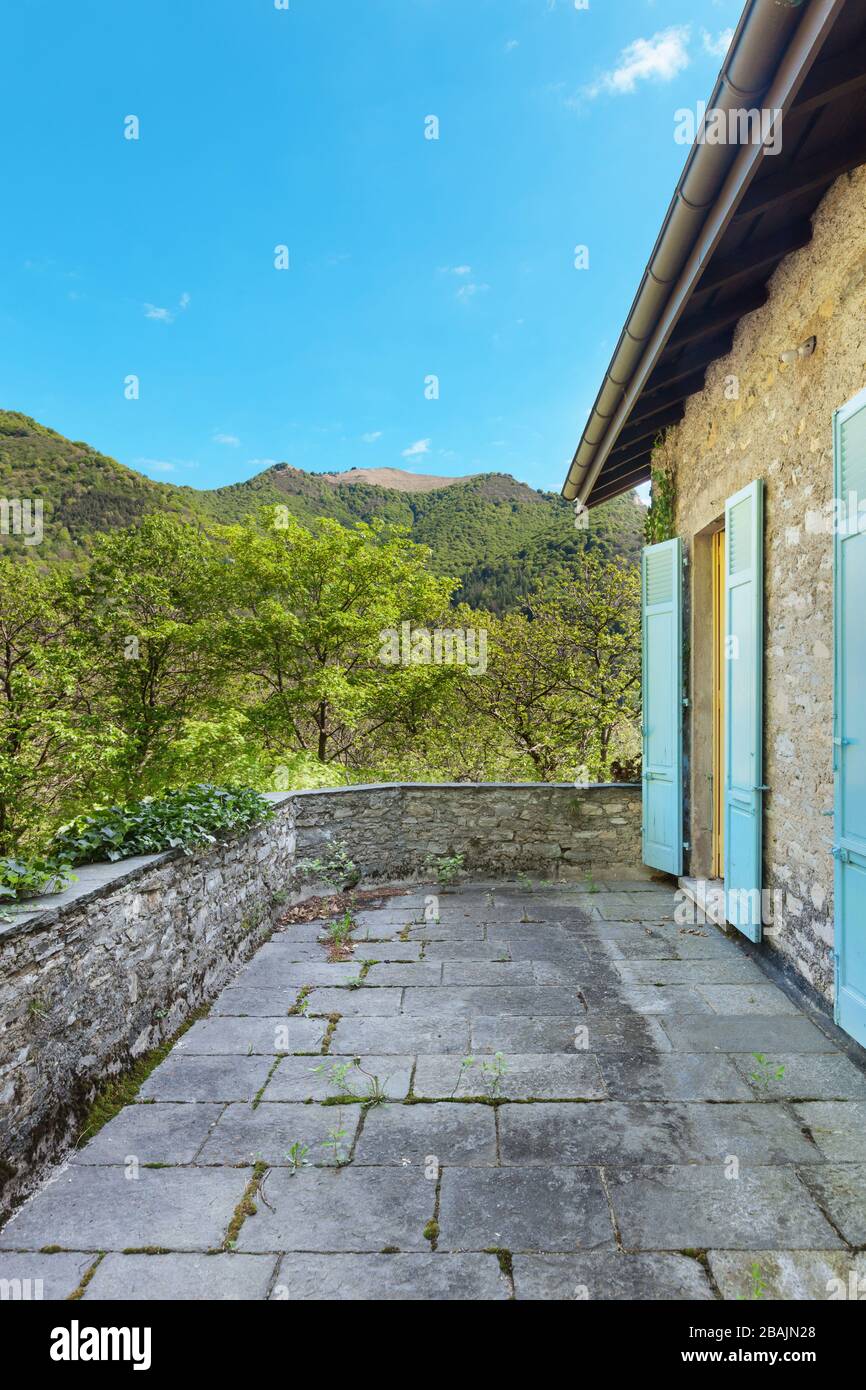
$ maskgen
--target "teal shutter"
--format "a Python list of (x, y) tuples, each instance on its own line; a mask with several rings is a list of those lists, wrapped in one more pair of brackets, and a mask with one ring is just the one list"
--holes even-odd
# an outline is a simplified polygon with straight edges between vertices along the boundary
[(683, 828), (682, 827), (682, 555), (679, 538), (644, 548), (642, 559), (642, 636), (643, 860), (646, 865), (677, 875), (682, 873)]
[(726, 594), (725, 639), (725, 885), (726, 919), (753, 941), (760, 941), (762, 928), (762, 827), (763, 809), (762, 738), (763, 662), (763, 483), (758, 479), (729, 499), (725, 507), (726, 546), (725, 581)]
[(866, 529), (861, 531), (859, 506), (866, 506), (866, 391), (834, 415), (834, 495), (841, 505), (842, 525), (837, 522), (835, 535), (834, 636), (835, 660), (834, 741), (835, 795), (835, 888), (836, 1022), (860, 1043), (866, 1046), (866, 697)]

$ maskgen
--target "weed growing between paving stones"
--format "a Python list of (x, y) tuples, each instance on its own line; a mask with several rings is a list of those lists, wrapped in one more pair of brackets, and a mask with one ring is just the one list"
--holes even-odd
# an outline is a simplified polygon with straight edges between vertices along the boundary
[[(384, 1086), (378, 1076), (363, 1069), (357, 1056), (350, 1061), (333, 1063), (328, 1074), (330, 1083), (336, 1092), (335, 1096), (327, 1098), (321, 1103), (328, 1105), (351, 1102), (359, 1102), (363, 1108), (371, 1108), (384, 1102), (387, 1098), (386, 1092), (387, 1078)], [(356, 1074), (367, 1078), (367, 1089), (359, 1093), (352, 1089), (351, 1078)], [(318, 1073), (327, 1072), (327, 1065), (323, 1063), (313, 1070)]]
[(308, 1146), (296, 1140), (290, 1147), (286, 1155), (285, 1155), (289, 1161), (289, 1170), (292, 1175), (296, 1173), (309, 1164), (307, 1157), (309, 1151)]
[(350, 890), (356, 887), (360, 881), (361, 875), (346, 846), (341, 842), (334, 842), (328, 846), (328, 853), (322, 857), (301, 861), (297, 866), (297, 871), (320, 880), (344, 891)]
[(501, 1273), (509, 1279), (513, 1279), (513, 1261), (512, 1252), (508, 1249), (496, 1247), (488, 1247), (484, 1253), (495, 1255), (498, 1260)]
[(321, 1051), (323, 1056), (328, 1054), (336, 1027), (342, 1016), (339, 1012), (333, 1012), (328, 1017), (328, 1026), (322, 1042)]
[(270, 1067), (266, 1077), (262, 1085), (255, 1095), (251, 1103), (251, 1109), (256, 1110), (261, 1102), (263, 1094), (281, 1059), (281, 1056), (277, 1056)]
[(230, 1220), (223, 1246), (223, 1250), (231, 1250), (235, 1248), (240, 1231), (247, 1217), (255, 1215), (258, 1209), (254, 1199), (260, 1191), (262, 1183), (268, 1170), (266, 1163), (257, 1160), (254, 1167), (252, 1176)]
[(333, 1155), (334, 1166), (339, 1167), (345, 1166), (349, 1162), (348, 1150), (343, 1141), (347, 1138), (348, 1131), (341, 1127), (341, 1115), (338, 1115), (337, 1122), (329, 1131), (325, 1139), (321, 1141), (323, 1147), (330, 1150)]
[(340, 961), (349, 957), (352, 949), (351, 934), (354, 929), (355, 924), (350, 912), (346, 910), (342, 917), (328, 924), (327, 930), (328, 936), (328, 959), (334, 961)]
[(437, 882), (445, 887), (450, 887), (455, 884), (464, 865), (464, 856), (458, 852), (457, 854), (437, 856), (429, 855), (425, 863), (425, 868), (435, 876)]
[[(751, 1265), (749, 1273), (750, 1285), (750, 1292), (749, 1297), (753, 1300), (762, 1300), (767, 1287), (763, 1280), (761, 1266), (756, 1262)], [(741, 1301), (745, 1300), (748, 1295), (742, 1294), (738, 1294), (737, 1299)]]
[(309, 1007), (308, 1002), (308, 997), (314, 987), (311, 985), (306, 985), (301, 988), (295, 1002), (288, 1011), (289, 1016), (299, 1015), (305, 1016)]
[(90, 1104), (75, 1146), (79, 1147), (85, 1139), (89, 1140), (124, 1108), (135, 1100), (141, 1087), (153, 1071), (169, 1054), (178, 1040), (198, 1021), (210, 1013), (209, 1003), (193, 1011), (177, 1031), (163, 1043), (137, 1060), (127, 1073), (112, 1080), (99, 1090)]
[(774, 1070), (772, 1065), (763, 1054), (755, 1052), (751, 1054), (756, 1062), (756, 1070), (750, 1073), (750, 1079), (761, 1089), (768, 1090), (772, 1081), (782, 1079), (785, 1072), (785, 1066), (781, 1065)]
[[(499, 1099), (504, 1078), (509, 1070), (505, 1056), (500, 1050), (491, 1057), (480, 1061), (481, 1082), (485, 1092), (485, 1098), (491, 1102)], [(449, 1099), (454, 1100), (463, 1078), (479, 1061), (473, 1056), (467, 1056), (461, 1060), (457, 1079)]]
[(105, 1257), (105, 1252), (100, 1252), (93, 1263), (85, 1271), (77, 1287), (68, 1297), (66, 1301), (79, 1301), (83, 1296), (88, 1285), (91, 1281), (99, 1265)]

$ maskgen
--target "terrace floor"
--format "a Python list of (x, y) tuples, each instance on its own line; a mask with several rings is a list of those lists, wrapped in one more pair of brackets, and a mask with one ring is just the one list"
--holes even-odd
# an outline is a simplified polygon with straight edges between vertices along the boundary
[[(383, 909), (359, 912), (353, 961), (329, 964), (318, 924), (285, 927), (261, 948), (122, 1110), (0, 1231), (0, 1278), (43, 1279), (44, 1297), (242, 1299), (601, 1299), (828, 1298), (866, 1284), (866, 1076), (836, 1045), (833, 1025), (805, 1015), (751, 960), (745, 948), (710, 925), (677, 926), (671, 887), (646, 880), (562, 886), (475, 885), (438, 897), (438, 920), (424, 920), (425, 889), (389, 899)], [(353, 1098), (372, 1091), (376, 1076), (388, 1099), (372, 1106)]]

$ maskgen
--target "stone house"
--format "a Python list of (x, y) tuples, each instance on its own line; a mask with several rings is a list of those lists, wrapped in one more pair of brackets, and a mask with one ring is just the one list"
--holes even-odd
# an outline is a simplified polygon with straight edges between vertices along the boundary
[[(752, 0), (743, 14), (562, 491), (581, 508), (594, 506), (652, 478), (654, 543), (643, 556), (643, 859), (648, 865), (680, 877), (683, 890), (715, 919), (738, 928), (808, 988), (849, 1034), (866, 1045), (866, 9), (861, 0)], [(718, 131), (737, 130), (737, 139), (723, 143)]]

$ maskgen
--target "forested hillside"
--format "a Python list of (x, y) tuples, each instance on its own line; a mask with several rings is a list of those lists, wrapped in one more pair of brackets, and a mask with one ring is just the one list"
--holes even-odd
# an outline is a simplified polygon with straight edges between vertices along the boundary
[(618, 556), (636, 562), (642, 537), (645, 510), (631, 494), (592, 512), (587, 529), (576, 530), (571, 507), (558, 496), (533, 489), (504, 473), (482, 474), (425, 491), (405, 490), (352, 479), (352, 474), (316, 475), (280, 463), (246, 481), (213, 490), (201, 490), (151, 480), (80, 441), (72, 441), (21, 413), (0, 411), (0, 497), (43, 499), (44, 538), (38, 547), (24, 547), (16, 536), (0, 536), (8, 555), (46, 566), (81, 563), (91, 548), (94, 536), (128, 526), (149, 513), (172, 514), (207, 527), (212, 523), (237, 523), (257, 515), (263, 506), (281, 505), (306, 526), (325, 516), (349, 525), (378, 519), (406, 526), (413, 541), (430, 547), (433, 571), (462, 581), (454, 599), (502, 613), (514, 608), (543, 575), (557, 568), (573, 573), (580, 554), (597, 548), (606, 559)]

